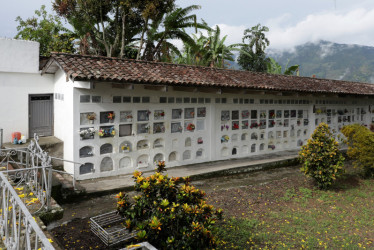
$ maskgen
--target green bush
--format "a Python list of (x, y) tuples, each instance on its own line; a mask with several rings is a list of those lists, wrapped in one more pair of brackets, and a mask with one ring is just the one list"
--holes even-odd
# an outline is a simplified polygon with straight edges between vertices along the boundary
[(215, 246), (215, 239), (212, 230), (217, 219), (221, 219), (222, 215), (222, 210), (217, 210), (212, 206), (207, 204), (204, 198), (205, 192), (198, 189), (191, 185), (189, 177), (183, 178), (170, 178), (162, 173), (165, 167), (164, 162), (159, 162), (156, 173), (148, 177), (143, 176), (142, 172), (135, 172), (133, 177), (135, 180), (135, 190), (140, 194), (133, 197), (135, 204), (131, 204), (127, 195), (120, 193), (117, 196), (117, 210), (119, 214), (126, 218), (125, 224), (128, 229), (133, 230), (137, 230), (137, 240), (142, 241), (147, 241), (156, 247), (162, 249), (181, 249), (185, 248), (192, 249), (200, 249), (211, 248)]
[(367, 128), (361, 125), (357, 124), (351, 124), (353, 125), (344, 126), (341, 131), (345, 135), (348, 147), (347, 155), (354, 160), (352, 164), (356, 167), (363, 168), (366, 176), (373, 177), (374, 175), (374, 133)]
[(302, 164), (301, 170), (308, 176), (312, 177), (316, 182), (320, 189), (326, 189), (331, 185), (338, 175), (342, 173), (344, 162), (344, 158), (339, 150), (339, 145), (334, 136), (329, 129), (328, 125), (324, 123), (320, 123), (313, 133), (311, 137), (308, 141), (306, 145), (304, 145), (299, 153), (299, 158)]

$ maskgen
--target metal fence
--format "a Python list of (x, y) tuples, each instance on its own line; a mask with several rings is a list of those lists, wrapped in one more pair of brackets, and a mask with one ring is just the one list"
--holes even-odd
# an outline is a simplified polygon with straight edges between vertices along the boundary
[(13, 186), (17, 187), (21, 185), (26, 187), (39, 201), (40, 208), (35, 213), (42, 209), (49, 210), (51, 209), (52, 172), (52, 168), (51, 159), (45, 151), (43, 151), (38, 143), (38, 136), (34, 136), (34, 140), (31, 140), (30, 144), (27, 148), (17, 149), (1, 149), (0, 154), (0, 164), (1, 172), (6, 173), (9, 180)]
[(0, 234), (4, 244), (7, 249), (54, 249), (54, 248), (49, 241), (31, 215), (27, 208), (22, 201), (4, 173), (0, 172), (0, 191), (1, 195), (0, 204)]

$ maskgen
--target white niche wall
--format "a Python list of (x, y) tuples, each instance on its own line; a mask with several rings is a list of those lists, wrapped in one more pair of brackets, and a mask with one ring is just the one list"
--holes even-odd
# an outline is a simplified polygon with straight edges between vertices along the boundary
[[(103, 157), (111, 157), (113, 161), (113, 170), (104, 172), (105, 175), (125, 173), (131, 173), (138, 167), (137, 160), (147, 158), (150, 170), (154, 169), (154, 160), (157, 155), (161, 154), (165, 160), (167, 167), (221, 159), (229, 157), (244, 157), (261, 153), (260, 146), (264, 143), (264, 151), (267, 151), (269, 143), (268, 132), (272, 131), (275, 138), (275, 132), (279, 129), (282, 135), (280, 142), (282, 146), (286, 143), (292, 144), (289, 148), (296, 147), (298, 138), (296, 137), (294, 142), (289, 138), (283, 138), (283, 130), (287, 130), (290, 135), (290, 126), (278, 128), (276, 122), (272, 128), (266, 127), (262, 130), (258, 128), (254, 129), (249, 128), (253, 119), (259, 122), (265, 119), (269, 123), (270, 110), (294, 110), (294, 105), (284, 105), (280, 107), (276, 105), (258, 105), (259, 100), (255, 98), (255, 104), (223, 104), (215, 105), (214, 100), (217, 95), (209, 94), (203, 94), (211, 99), (211, 104), (188, 103), (180, 103), (166, 104), (157, 103), (160, 95), (180, 97), (184, 98), (188, 93), (171, 91), (165, 94), (153, 91), (147, 91), (137, 86), (132, 90), (113, 89), (108, 93), (108, 84), (104, 89), (99, 86), (94, 90), (90, 90), (90, 95), (103, 95), (103, 100), (109, 100), (111, 95), (127, 96), (131, 92), (130, 96), (151, 96), (152, 105), (139, 103), (126, 104), (122, 103), (108, 103), (104, 102), (99, 105), (93, 103), (80, 105), (80, 113), (95, 112), (98, 119), (91, 125), (96, 129), (100, 126), (113, 125), (117, 133), (115, 137), (102, 139), (96, 135), (94, 139), (79, 141), (78, 156), (80, 147), (89, 146), (94, 148), (94, 156), (83, 160), (94, 163), (95, 170), (99, 170)], [(113, 111), (116, 117), (112, 123), (99, 124), (100, 113), (106, 111)], [(221, 112), (224, 108), (228, 110), (231, 118), (227, 123), (230, 129), (221, 131)], [(150, 123), (150, 133), (137, 134), (137, 128), (139, 123)], [(100, 146), (109, 142), (113, 147), (113, 153), (100, 155)], [(182, 127), (183, 133), (170, 133), (170, 125), (175, 122), (179, 122)], [(148, 120), (137, 121), (138, 110), (149, 110)], [(132, 124), (131, 132), (126, 130), (123, 137), (119, 137), (119, 127), (123, 124)], [(154, 133), (153, 123), (163, 123), (165, 127), (165, 133)], [(131, 111), (131, 121), (121, 121), (121, 111)], [(120, 144), (125, 141), (129, 142), (131, 149), (126, 152), (121, 152)], [(179, 119), (172, 119), (172, 109), (179, 109), (183, 111)], [(192, 121), (196, 128), (194, 132), (186, 131), (186, 121)], [(220, 143), (220, 139), (226, 133), (230, 138), (228, 143)], [(206, 111), (205, 117), (198, 117), (200, 107), (205, 107)], [(146, 147), (137, 148), (138, 142), (144, 140), (148, 142)], [(251, 113), (253, 107), (256, 107), (257, 115), (256, 119), (252, 118)], [(251, 144), (256, 144), (256, 152), (251, 152)], [(162, 110), (164, 115), (158, 112), (158, 119), (155, 119), (155, 112)], [(308, 127), (295, 127), (295, 133), (298, 129), (302, 131)], [(250, 138), (254, 131), (257, 135), (257, 140)], [(211, 150), (216, 150), (215, 157), (211, 159)], [(266, 118), (260, 118), (260, 112), (266, 113)], [(190, 150), (190, 157), (183, 154), (186, 150)], [(284, 117), (276, 117), (274, 121), (284, 120)], [(84, 126), (79, 124), (75, 131)], [(237, 154), (232, 155), (234, 147)], [(292, 124), (291, 117), (287, 123)], [(189, 117), (184, 115), (189, 111)], [(195, 113), (192, 119), (191, 112)], [(312, 120), (312, 115), (307, 119)], [(296, 122), (300, 117), (295, 117)], [(263, 98), (271, 98), (269, 95)], [(272, 142), (276, 144), (276, 138)], [(103, 93), (108, 94), (105, 98)], [(306, 109), (305, 106), (299, 109)], [(127, 114), (123, 113), (122, 118)], [(231, 129), (235, 125), (235, 130)], [(261, 134), (265, 135), (261, 139)]]
[[(255, 105), (251, 104), (232, 104), (218, 105), (215, 114), (216, 118), (215, 123), (215, 132), (214, 139), (217, 146), (215, 155), (220, 159), (237, 158), (291, 149), (299, 149), (301, 144), (299, 140), (303, 142), (308, 138), (311, 124), (314, 120), (312, 112), (313, 105), (292, 105), (292, 102), (286, 105), (282, 99), (282, 105), (269, 105), (269, 103), (259, 103), (260, 100), (255, 98)], [(270, 95), (262, 98), (271, 99)], [(224, 137), (230, 138), (227, 140), (223, 140)]]

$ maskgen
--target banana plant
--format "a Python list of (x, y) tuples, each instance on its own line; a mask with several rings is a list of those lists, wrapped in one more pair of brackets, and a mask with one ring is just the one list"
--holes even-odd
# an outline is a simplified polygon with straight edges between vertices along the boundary
[(287, 63), (284, 69), (284, 71), (282, 70), (282, 66), (272, 58), (270, 56), (267, 65), (267, 73), (274, 74), (293, 75), (297, 74), (295, 75), (299, 76), (299, 65), (293, 65), (289, 67), (288, 66), (289, 60)]

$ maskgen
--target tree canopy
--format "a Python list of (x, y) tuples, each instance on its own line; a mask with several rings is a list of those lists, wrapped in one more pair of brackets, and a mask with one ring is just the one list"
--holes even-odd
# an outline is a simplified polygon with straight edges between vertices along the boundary
[(267, 64), (269, 60), (266, 56), (265, 51), (266, 47), (269, 46), (270, 42), (266, 37), (264, 32), (268, 32), (270, 30), (265, 26), (261, 26), (261, 24), (256, 24), (258, 25), (252, 27), (251, 29), (247, 29), (244, 31), (244, 35), (242, 39), (243, 43), (247, 43), (242, 46), (242, 52), (239, 53), (238, 62), (242, 69), (251, 71), (262, 72), (266, 72)]
[[(170, 62), (221, 68), (230, 67), (230, 62), (236, 61), (234, 51), (239, 51), (238, 63), (242, 69), (260, 72), (282, 73), (282, 69), (278, 63), (266, 56), (265, 49), (270, 43), (264, 34), (270, 30), (265, 26), (257, 25), (244, 31), (243, 43), (237, 44), (227, 44), (227, 36), (221, 36), (221, 28), (217, 25), (212, 28), (203, 20), (198, 21), (194, 12), (202, 7), (196, 5), (192, 5), (182, 8), (177, 6), (173, 0), (53, 0), (53, 9), (56, 14), (48, 14), (44, 6), (39, 10), (35, 11), (36, 16), (23, 20), (20, 16), (15, 20), (19, 22), (17, 38), (36, 41), (40, 43), (40, 53), (47, 56), (52, 51), (135, 59)], [(284, 74), (295, 74), (297, 65), (285, 69)], [(63, 25), (62, 18), (66, 20), (74, 31), (71, 31)], [(176, 45), (175, 40), (181, 41), (183, 45), (182, 49)]]
[(70, 53), (74, 53), (76, 52), (74, 44), (74, 40), (76, 39), (76, 35), (72, 32), (63, 26), (62, 22), (60, 18), (54, 15), (48, 14), (43, 4), (40, 9), (35, 11), (35, 16), (28, 18), (24, 20), (19, 16), (15, 19), (18, 23), (17, 29), (18, 33), (14, 38), (19, 39), (35, 41), (39, 42), (40, 46), (40, 54), (46, 56), (47, 56), (53, 51)]

